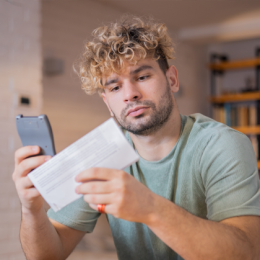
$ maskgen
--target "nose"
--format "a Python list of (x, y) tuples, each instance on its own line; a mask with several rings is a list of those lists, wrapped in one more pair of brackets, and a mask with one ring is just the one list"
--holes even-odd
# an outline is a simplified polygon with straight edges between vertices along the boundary
[(124, 85), (125, 85), (123, 89), (124, 89), (124, 102), (127, 103), (134, 101), (140, 100), (142, 97), (142, 95), (138, 87), (138, 86), (131, 81), (129, 80), (124, 83)]

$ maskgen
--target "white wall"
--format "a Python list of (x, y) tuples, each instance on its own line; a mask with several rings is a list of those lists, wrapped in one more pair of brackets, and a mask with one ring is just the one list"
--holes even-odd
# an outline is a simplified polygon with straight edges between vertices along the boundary
[(207, 77), (208, 71), (206, 67), (207, 55), (207, 50), (205, 46), (193, 44), (176, 40), (176, 58), (170, 63), (176, 66), (179, 74), (180, 93), (176, 95), (176, 100), (181, 114), (186, 114), (201, 113), (207, 115), (209, 114), (208, 110), (209, 104), (207, 99), (209, 95), (209, 88), (207, 85)]
[[(38, 115), (41, 111), (42, 96), (41, 75), (41, 55), (40, 34), (41, 36), (40, 23), (41, 18), (40, 11), (40, 0), (28, 1), (30, 0), (22, 0), (18, 2), (0, 1), (0, 103), (0, 195), (0, 259), (3, 260), (25, 259), (22, 252), (19, 240), (20, 212), (20, 203), (13, 183), (11, 178), (14, 167), (14, 152), (21, 144), (16, 131), (15, 118), (16, 114), (33, 115)], [(31, 107), (25, 107), (19, 106), (18, 101), (20, 95), (29, 96), (32, 102)]]

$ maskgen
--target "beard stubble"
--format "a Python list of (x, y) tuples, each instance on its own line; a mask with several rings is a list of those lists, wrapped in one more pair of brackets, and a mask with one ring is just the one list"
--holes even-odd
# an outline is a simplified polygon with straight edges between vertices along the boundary
[[(147, 136), (156, 133), (169, 119), (174, 107), (173, 100), (171, 95), (172, 95), (169, 85), (167, 81), (166, 92), (160, 97), (158, 108), (156, 106), (153, 102), (149, 100), (139, 101), (134, 101), (130, 103), (125, 107), (121, 113), (119, 118), (115, 116), (115, 118), (122, 128), (136, 135)], [(152, 112), (148, 119), (145, 118), (148, 117), (142, 114), (138, 116), (134, 117), (137, 121), (136, 123), (132, 122), (127, 122), (126, 118), (126, 114), (128, 110), (137, 106), (144, 106), (152, 108)], [(142, 118), (143, 120), (137, 120)]]

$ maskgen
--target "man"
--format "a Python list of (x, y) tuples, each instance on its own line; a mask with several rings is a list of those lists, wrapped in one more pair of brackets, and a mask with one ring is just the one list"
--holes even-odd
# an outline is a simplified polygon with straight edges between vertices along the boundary
[(80, 74), (85, 91), (90, 94), (96, 91), (100, 93), (110, 112), (124, 130), (126, 137), (140, 155), (140, 160), (123, 171), (100, 168), (88, 169), (78, 174), (76, 179), (80, 184), (75, 191), (84, 196), (55, 214), (51, 209), (47, 215), (43, 207), (43, 200), (27, 176), (30, 171), (48, 160), (48, 156), (27, 157), (39, 152), (39, 147), (25, 147), (17, 150), (15, 157), (15, 170), (13, 176), (22, 206), (21, 242), (28, 260), (49, 259), (64, 259), (69, 255), (85, 233), (93, 230), (100, 211), (106, 213), (113, 235), (119, 259), (190, 259), (195, 260), (200, 259), (260, 259), (260, 253), (260, 199), (258, 173), (254, 152), (248, 138), (226, 126), (199, 114), (188, 116), (180, 115), (173, 95), (179, 88), (177, 71), (174, 66), (168, 66), (167, 59), (172, 58), (173, 48), (165, 26), (150, 21), (145, 22), (138, 18), (134, 18), (99, 28), (94, 32), (94, 40), (87, 44), (80, 67)]

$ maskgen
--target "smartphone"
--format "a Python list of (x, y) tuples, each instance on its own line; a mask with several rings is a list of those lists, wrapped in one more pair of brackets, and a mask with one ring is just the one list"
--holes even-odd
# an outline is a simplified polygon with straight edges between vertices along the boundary
[(30, 116), (28, 117), (21, 115), (16, 116), (16, 124), (18, 133), (22, 142), (23, 146), (27, 146), (36, 145), (40, 147), (42, 151), (37, 155), (49, 155), (53, 156), (56, 155), (54, 142), (53, 135), (50, 123), (47, 116), (43, 114), (37, 117)]

